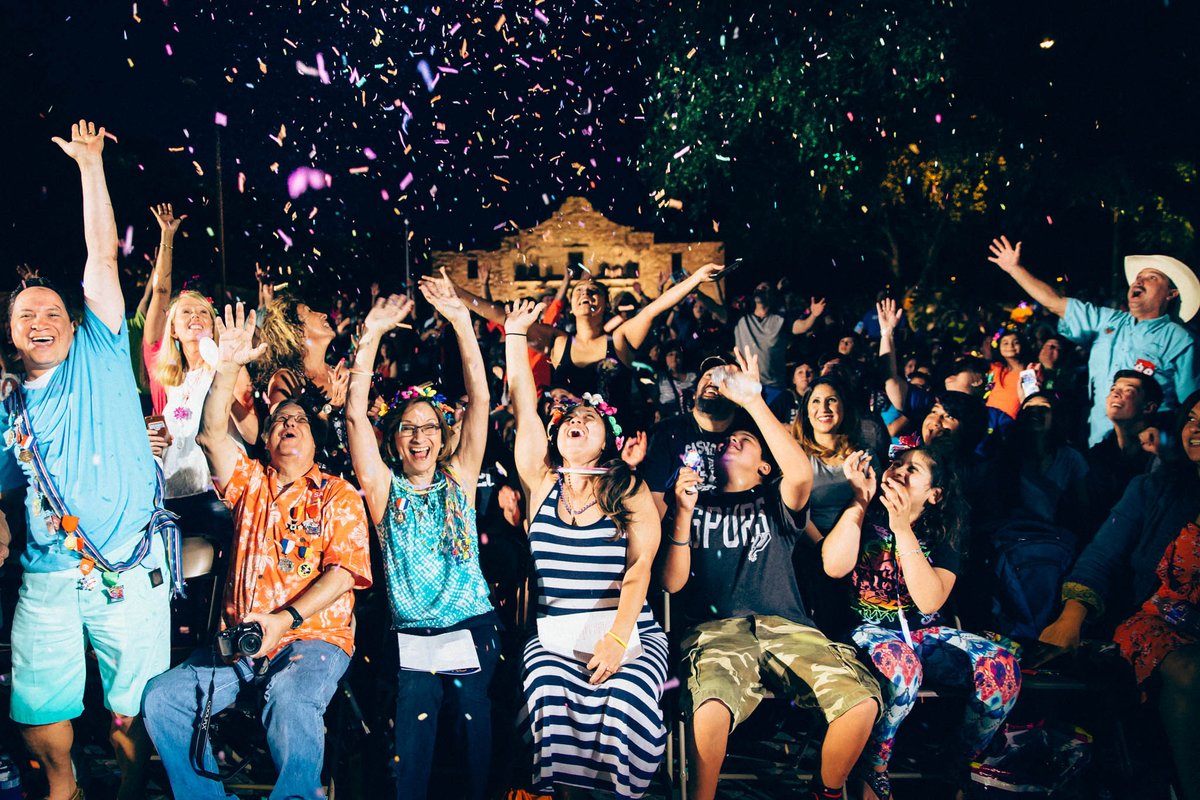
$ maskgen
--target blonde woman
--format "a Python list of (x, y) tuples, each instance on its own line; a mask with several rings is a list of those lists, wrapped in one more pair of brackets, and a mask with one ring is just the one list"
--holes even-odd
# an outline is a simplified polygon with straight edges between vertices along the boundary
[[(165, 429), (151, 424), (151, 443), (155, 453), (162, 458), (167, 508), (180, 515), (180, 525), (185, 533), (214, 534), (228, 524), (228, 513), (215, 494), (207, 462), (196, 441), (203, 404), (215, 375), (214, 367), (203, 359), (201, 342), (215, 339), (215, 311), (209, 299), (194, 290), (183, 290), (171, 301), (174, 236), (183, 218), (175, 218), (171, 204), (161, 204), (151, 209), (162, 231), (152, 283), (153, 287), (144, 330), (143, 351), (149, 377), (154, 413), (164, 417)], [(254, 411), (248, 372), (242, 370), (230, 420), (230, 433), (239, 441), (254, 441), (258, 434), (258, 419)]]

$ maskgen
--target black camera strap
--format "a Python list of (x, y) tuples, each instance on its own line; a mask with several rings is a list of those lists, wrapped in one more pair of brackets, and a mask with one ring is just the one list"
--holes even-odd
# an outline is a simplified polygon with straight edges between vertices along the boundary
[[(192, 748), (191, 755), (193, 768), (197, 774), (203, 777), (223, 782), (233, 779), (248, 766), (249, 760), (245, 759), (230, 769), (223, 772), (219, 769), (215, 772), (207, 770), (205, 766), (205, 756), (212, 751), (210, 744), (213, 698), (215, 691), (215, 663), (210, 669), (210, 680), (203, 710), (192, 739)], [(214, 644), (214, 659), (220, 657)], [(201, 689), (199, 680), (197, 680), (197, 689)]]

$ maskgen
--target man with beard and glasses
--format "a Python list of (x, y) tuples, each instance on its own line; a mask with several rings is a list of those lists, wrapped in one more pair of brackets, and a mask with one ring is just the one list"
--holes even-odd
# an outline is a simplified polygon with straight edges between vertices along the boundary
[(713, 380), (715, 369), (731, 366), (737, 368), (732, 360), (720, 355), (712, 355), (702, 360), (699, 371), (700, 376), (696, 384), (696, 401), (691, 411), (666, 418), (651, 429), (647, 454), (638, 471), (648, 483), (661, 516), (666, 510), (665, 497), (686, 457), (700, 477), (698, 491), (710, 491), (716, 487), (716, 467), (720, 449), (738, 411), (738, 406), (720, 394)]

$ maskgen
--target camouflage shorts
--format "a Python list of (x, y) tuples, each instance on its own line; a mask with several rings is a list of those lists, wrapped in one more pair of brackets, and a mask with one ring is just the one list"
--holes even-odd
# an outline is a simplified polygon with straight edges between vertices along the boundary
[(732, 728), (748, 718), (764, 696), (764, 680), (769, 681), (772, 687), (794, 696), (799, 704), (820, 709), (828, 723), (869, 698), (881, 707), (880, 691), (876, 680), (857, 658), (853, 647), (828, 640), (818, 629), (795, 623), (782, 617), (756, 615), (718, 620), (701, 624), (689, 630), (682, 643), (690, 698), (686, 702), (692, 710), (708, 700), (716, 699), (728, 707), (733, 717)]

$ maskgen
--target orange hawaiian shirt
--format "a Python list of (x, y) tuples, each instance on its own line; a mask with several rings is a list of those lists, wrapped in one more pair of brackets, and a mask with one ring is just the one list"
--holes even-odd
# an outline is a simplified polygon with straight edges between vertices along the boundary
[[(276, 493), (276, 471), (242, 454), (221, 496), (234, 515), (236, 539), (224, 597), (224, 622), (230, 626), (252, 611), (271, 613), (289, 604), (331, 567), (342, 567), (355, 577), (355, 590), (371, 586), (368, 526), (363, 501), (352, 485), (343, 479), (322, 473), (315, 464), (304, 476)], [(283, 637), (280, 648), (295, 640), (324, 640), (353, 655), (354, 638), (351, 623), (354, 604), (353, 591), (347, 591), (326, 609)]]

